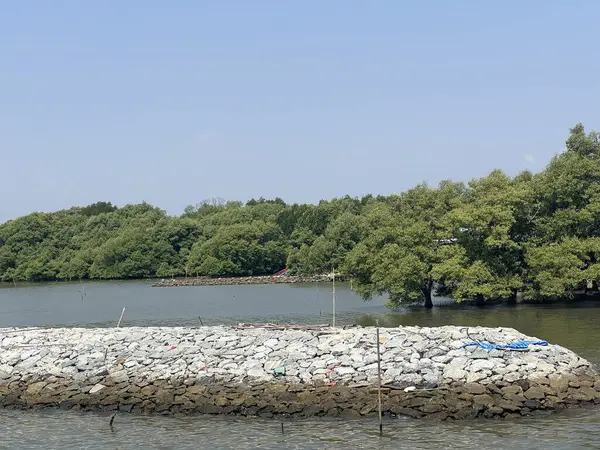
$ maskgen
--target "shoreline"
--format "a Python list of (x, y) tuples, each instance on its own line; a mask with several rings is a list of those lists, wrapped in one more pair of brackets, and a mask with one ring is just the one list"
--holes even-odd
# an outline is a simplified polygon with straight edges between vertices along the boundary
[[(0, 407), (13, 409), (52, 408), (99, 411), (122, 411), (141, 414), (225, 414), (268, 417), (282, 416), (299, 417), (322, 416), (360, 417), (377, 414), (377, 344), (374, 328), (282, 330), (259, 328), (202, 327), (198, 328), (28, 329), (0, 329)], [(512, 417), (600, 402), (600, 375), (597, 368), (574, 353), (557, 345), (531, 345), (520, 352), (461, 347), (473, 339), (505, 344), (531, 338), (511, 329), (442, 327), (436, 328), (404, 327), (380, 330), (383, 415), (446, 420)]]

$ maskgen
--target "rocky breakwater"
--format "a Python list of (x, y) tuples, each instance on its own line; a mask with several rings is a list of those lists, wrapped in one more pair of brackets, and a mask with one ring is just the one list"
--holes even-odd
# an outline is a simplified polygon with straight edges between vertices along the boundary
[(214, 278), (207, 277), (170, 279), (164, 279), (152, 284), (152, 287), (172, 287), (195, 286), (241, 285), (268, 284), (288, 284), (305, 283), (330, 282), (331, 278), (327, 275), (305, 276), (279, 275), (273, 275), (271, 276), (228, 277)]
[[(184, 414), (202, 413), (219, 414), (312, 416), (319, 415), (354, 417), (376, 414), (378, 373), (376, 330), (371, 328), (303, 330), (241, 329), (225, 327), (194, 328), (38, 329), (0, 329), (0, 405), (7, 408), (57, 407), (66, 409), (117, 410), (138, 413)], [(416, 418), (456, 419), (526, 415), (538, 410), (551, 410), (600, 401), (600, 382), (595, 366), (559, 345), (530, 346), (522, 351), (486, 350), (476, 347), (461, 347), (475, 339), (503, 345), (529, 338), (511, 329), (441, 327), (437, 328), (402, 327), (381, 330), (380, 338), (383, 412), (387, 415), (404, 415)]]

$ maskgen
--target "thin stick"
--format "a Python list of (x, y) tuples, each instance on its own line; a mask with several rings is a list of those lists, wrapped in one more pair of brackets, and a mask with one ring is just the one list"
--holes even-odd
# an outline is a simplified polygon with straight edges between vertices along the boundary
[(118, 322), (117, 327), (120, 327), (121, 322), (123, 318), (124, 313), (126, 309), (126, 307), (123, 307), (120, 317)]
[(281, 433), (284, 434), (284, 424), (282, 421), (281, 426)]
[(111, 431), (114, 432), (113, 424), (117, 413), (114, 413), (111, 418), (109, 424)]
[(198, 320), (199, 320), (201, 326), (205, 326), (203, 324), (203, 322), (200, 316), (198, 316)]
[(377, 340), (377, 359), (378, 381), (378, 408), (379, 428), (379, 432), (381, 437), (383, 435), (382, 412), (381, 385), (382, 387), (381, 378), (381, 369), (380, 346), (380, 338), (379, 321), (377, 320), (376, 336)]
[(335, 287), (335, 266), (333, 269), (333, 278), (332, 299), (332, 327), (335, 328), (336, 326), (336, 308)]

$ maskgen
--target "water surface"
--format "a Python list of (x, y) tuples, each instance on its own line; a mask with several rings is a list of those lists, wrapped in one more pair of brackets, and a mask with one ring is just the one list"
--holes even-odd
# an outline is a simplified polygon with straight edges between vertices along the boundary
[[(430, 449), (446, 448), (467, 449), (542, 449), (549, 450), (600, 449), (600, 408), (566, 410), (549, 416), (497, 421), (485, 420), (436, 423), (406, 419), (386, 419), (384, 437), (378, 437), (376, 418), (355, 421), (318, 419), (312, 420), (284, 421), (284, 434), (281, 433), (281, 421), (252, 418), (205, 417), (147, 417), (122, 414), (115, 419), (114, 432), (109, 427), (109, 415), (48, 410), (36, 411), (0, 411), (0, 449), (124, 449), (137, 448), (160, 449)], [(150, 326), (195, 326), (244, 322), (274, 322), (329, 323), (331, 319), (331, 286), (322, 283), (318, 285), (271, 285), (153, 288), (145, 282), (107, 282), (101, 283), (38, 285), (18, 288), (6, 287), (0, 289), (0, 327), (25, 326), (114, 326), (118, 321), (122, 308), (126, 307), (123, 325)], [(531, 306), (441, 307), (430, 310), (407, 308), (393, 314), (385, 309), (385, 299), (381, 298), (365, 303), (344, 284), (336, 289), (336, 323), (391, 326), (405, 325), (436, 326), (443, 325), (513, 327), (529, 335), (568, 347), (595, 363), (600, 363), (600, 304), (584, 303), (569, 305)]]
[(319, 449), (404, 449), (408, 450), (419, 449), (540, 449), (549, 450), (600, 449), (600, 410), (576, 409), (545, 417), (525, 418), (511, 421), (485, 420), (434, 423), (401, 418), (384, 422), (384, 437), (379, 437), (376, 419), (364, 419), (359, 421), (319, 419), (313, 420), (284, 421), (284, 433), (281, 432), (281, 421), (252, 418), (203, 417), (186, 418), (134, 416), (125, 414), (117, 416), (114, 423), (114, 432), (109, 428), (109, 415), (55, 411), (17, 412), (0, 410), (0, 448), (40, 450), (79, 449), (133, 449), (137, 448), (160, 449), (296, 449), (300, 450)]

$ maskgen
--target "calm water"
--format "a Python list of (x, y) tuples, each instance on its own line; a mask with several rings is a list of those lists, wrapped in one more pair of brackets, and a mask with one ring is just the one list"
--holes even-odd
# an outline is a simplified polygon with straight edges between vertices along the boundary
[[(274, 420), (203, 417), (186, 418), (117, 416), (113, 432), (108, 425), (109, 416), (55, 411), (0, 411), (0, 449), (118, 449), (139, 448), (168, 449), (172, 448), (233, 449), (326, 449), (368, 448), (379, 449), (420, 449), (449, 448), (472, 449), (573, 449), (600, 448), (600, 408), (566, 411), (546, 417), (527, 418), (514, 421), (476, 421), (456, 423), (432, 423), (402, 419), (386, 421), (384, 438), (377, 436), (375, 419), (367, 419), (356, 422), (323, 420), (285, 421), (283, 436), (280, 422)], [(126, 282), (119, 283), (58, 284), (18, 288), (0, 287), (0, 327), (21, 326), (115, 326), (124, 305), (126, 309), (123, 326), (182, 325), (199, 326), (199, 316), (204, 324), (262, 321), (328, 323), (331, 319), (331, 285), (285, 285), (184, 288), (151, 288), (148, 283)], [(371, 326), (377, 319), (382, 326), (412, 325), (431, 326), (448, 324), (514, 327), (527, 334), (566, 346), (595, 363), (600, 363), (600, 305), (589, 303), (570, 306), (464, 307), (442, 307), (431, 310), (408, 309), (392, 314), (387, 313), (382, 297), (366, 303), (342, 284), (337, 289), (337, 320), (339, 324), (354, 323)]]

